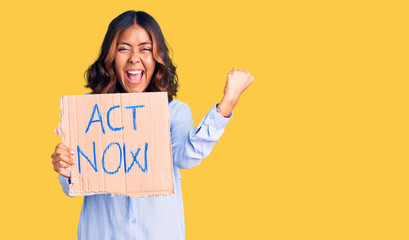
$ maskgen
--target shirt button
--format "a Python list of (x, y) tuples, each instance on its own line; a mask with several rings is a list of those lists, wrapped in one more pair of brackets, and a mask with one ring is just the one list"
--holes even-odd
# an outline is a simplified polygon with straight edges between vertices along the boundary
[(134, 223), (136, 223), (136, 219), (132, 219), (132, 223), (136, 224)]

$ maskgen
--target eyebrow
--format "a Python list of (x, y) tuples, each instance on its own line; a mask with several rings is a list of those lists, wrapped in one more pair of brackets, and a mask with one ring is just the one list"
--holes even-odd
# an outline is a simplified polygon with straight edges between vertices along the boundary
[[(150, 42), (143, 42), (139, 44), (136, 46), (147, 45), (152, 45), (152, 43)], [(125, 45), (132, 47), (132, 45), (128, 43), (124, 42), (120, 42), (120, 43), (117, 44), (120, 45), (122, 44)]]

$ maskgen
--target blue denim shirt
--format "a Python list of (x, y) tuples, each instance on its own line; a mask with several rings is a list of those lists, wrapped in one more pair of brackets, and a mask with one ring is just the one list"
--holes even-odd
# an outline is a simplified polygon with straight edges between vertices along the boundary
[[(105, 194), (93, 195), (84, 197), (78, 229), (78, 239), (90, 240), (94, 239), (101, 240), (108, 239), (123, 240), (175, 240), (185, 239), (184, 213), (179, 168), (186, 169), (199, 165), (202, 159), (209, 155), (214, 145), (222, 135), (225, 127), (232, 115), (226, 118), (217, 113), (215, 105), (200, 122), (199, 126), (192, 128), (193, 124), (191, 111), (188, 105), (178, 100), (173, 100), (169, 105), (170, 128), (174, 170), (175, 184), (174, 194), (169, 196), (134, 198), (124, 196)], [(69, 189), (68, 179), (60, 175), (58, 176), (64, 192), (68, 195)]]

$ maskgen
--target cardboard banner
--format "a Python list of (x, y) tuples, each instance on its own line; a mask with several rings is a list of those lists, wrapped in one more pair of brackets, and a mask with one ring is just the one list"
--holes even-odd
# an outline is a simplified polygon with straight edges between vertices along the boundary
[(89, 195), (107, 193), (124, 195), (136, 197), (168, 195), (174, 193), (174, 182), (170, 135), (168, 100), (166, 92), (150, 93), (99, 94), (93, 95), (65, 96), (61, 97), (61, 121), (56, 133), (62, 137), (64, 144), (75, 150), (75, 159), (76, 163), (67, 170), (71, 172), (71, 181), (69, 194), (73, 196), (80, 195)]

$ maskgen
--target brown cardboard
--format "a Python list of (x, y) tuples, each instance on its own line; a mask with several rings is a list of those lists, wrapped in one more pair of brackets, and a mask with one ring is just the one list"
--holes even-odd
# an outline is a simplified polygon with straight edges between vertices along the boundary
[(170, 135), (168, 100), (166, 91), (155, 93), (137, 93), (82, 95), (61, 97), (61, 121), (56, 133), (62, 137), (63, 143), (73, 149), (75, 153), (74, 159), (77, 163), (66, 170), (71, 172), (70, 196), (89, 195), (106, 193), (123, 195), (135, 197), (168, 195), (174, 193), (174, 182)]

